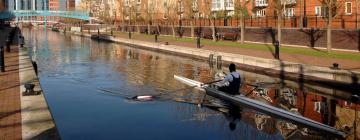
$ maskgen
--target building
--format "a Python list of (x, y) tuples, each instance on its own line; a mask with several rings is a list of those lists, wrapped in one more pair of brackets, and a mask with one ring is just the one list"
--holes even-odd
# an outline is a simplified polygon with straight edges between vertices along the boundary
[(74, 0), (67, 0), (66, 3), (66, 9), (69, 11), (75, 11), (76, 7), (76, 1)]
[(6, 9), (11, 11), (16, 10), (47, 10), (48, 8), (48, 0), (4, 0), (5, 8)]
[(67, 4), (66, 0), (49, 0), (49, 10), (54, 11), (66, 11), (67, 9)]

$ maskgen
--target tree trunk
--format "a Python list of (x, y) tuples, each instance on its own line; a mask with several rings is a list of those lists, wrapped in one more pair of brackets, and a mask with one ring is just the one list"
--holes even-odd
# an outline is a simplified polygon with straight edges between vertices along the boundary
[(194, 29), (193, 20), (190, 20), (191, 32), (191, 38), (194, 38)]
[(331, 37), (332, 39), (331, 35), (332, 35), (331, 33), (332, 29), (331, 31), (332, 25), (332, 10), (328, 10), (328, 15), (329, 15), (328, 19), (327, 28), (327, 49), (328, 53), (330, 53), (332, 49), (332, 46)]
[(216, 37), (215, 24), (213, 20), (211, 18), (210, 22), (211, 20), (212, 30), (212, 36), (214, 43), (216, 41)]
[(137, 22), (136, 27), (137, 33), (141, 34), (140, 33), (140, 28), (138, 23)]
[(244, 44), (245, 30), (245, 24), (244, 13), (242, 12), (240, 19), (240, 40), (241, 44)]
[(173, 22), (171, 26), (172, 30), (172, 35), (175, 39), (176, 36), (174, 24)]
[(160, 27), (159, 22), (156, 27), (157, 28), (157, 32), (160, 36)]
[(147, 33), (150, 34), (151, 32), (150, 22), (149, 24), (148, 22), (147, 29)]
[(279, 46), (281, 46), (281, 41), (282, 43), (281, 38), (281, 34), (282, 36), (281, 31), (281, 26), (282, 20), (281, 16), (283, 15), (280, 15), (283, 13), (279, 12), (280, 14), (278, 14), (278, 15), (277, 19), (278, 17), (277, 22), (277, 39), (279, 42)]

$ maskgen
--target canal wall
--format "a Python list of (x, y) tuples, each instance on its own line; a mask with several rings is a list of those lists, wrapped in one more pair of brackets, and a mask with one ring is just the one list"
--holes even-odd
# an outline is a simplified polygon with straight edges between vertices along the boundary
[[(21, 111), (22, 133), (22, 139), (60, 139), (60, 137), (47, 103), (46, 98), (45, 100), (44, 94), (37, 76), (31, 59), (28, 53), (27, 48), (19, 48), (19, 65), (20, 73), (19, 71), (20, 83), (20, 93)], [(35, 84), (34, 91), (32, 94), (26, 94), (25, 91), (26, 91), (25, 84)]]
[(278, 60), (261, 58), (243, 55), (213, 51), (195, 48), (184, 47), (180, 46), (172, 45), (167, 45), (158, 43), (141, 41), (122, 38), (117, 38), (110, 36), (104, 35), (96, 36), (84, 33), (72, 32), (72, 34), (79, 35), (85, 37), (90, 37), (101, 40), (114, 42), (130, 46), (149, 50), (183, 56), (194, 58), (196, 59), (209, 60), (209, 56), (212, 55), (214, 60), (211, 61), (217, 62), (216, 61), (217, 56), (221, 56), (221, 64), (236, 63), (241, 70), (250, 71), (280, 78), (304, 83), (311, 83), (325, 85), (331, 87), (337, 87), (344, 90), (355, 89), (360, 90), (360, 82), (359, 80), (360, 76), (360, 72), (347, 70), (338, 69), (334, 69), (327, 67), (322, 67), (291, 62)]

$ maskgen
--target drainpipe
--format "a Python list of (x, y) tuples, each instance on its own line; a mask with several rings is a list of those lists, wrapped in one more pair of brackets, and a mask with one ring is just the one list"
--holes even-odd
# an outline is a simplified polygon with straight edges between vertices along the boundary
[(358, 28), (358, 0), (356, 0), (356, 31)]

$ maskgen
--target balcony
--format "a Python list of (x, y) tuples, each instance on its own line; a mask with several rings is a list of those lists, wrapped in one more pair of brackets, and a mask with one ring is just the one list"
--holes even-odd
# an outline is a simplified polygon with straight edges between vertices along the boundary
[(283, 0), (281, 1), (282, 5), (286, 4), (284, 5), (295, 5), (296, 4), (296, 0)]
[(268, 4), (267, 0), (255, 0), (254, 3), (254, 7), (263, 8), (263, 7), (267, 7), (268, 5)]

